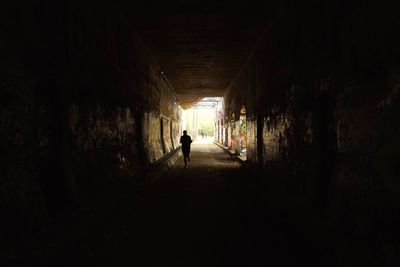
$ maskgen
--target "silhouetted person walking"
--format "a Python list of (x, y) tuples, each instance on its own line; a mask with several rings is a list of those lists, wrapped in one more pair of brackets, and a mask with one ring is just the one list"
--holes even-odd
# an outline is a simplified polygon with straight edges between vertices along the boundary
[(185, 131), (184, 129), (183, 134), (180, 139), (180, 143), (182, 144), (182, 151), (184, 158), (184, 162), (186, 168), (187, 162), (188, 161), (190, 161), (189, 155), (190, 153), (190, 148), (192, 141), (191, 137), (188, 135), (186, 129)]

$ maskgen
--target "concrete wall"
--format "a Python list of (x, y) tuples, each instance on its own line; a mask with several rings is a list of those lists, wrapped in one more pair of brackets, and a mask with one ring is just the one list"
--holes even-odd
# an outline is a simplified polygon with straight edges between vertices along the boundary
[[(100, 188), (104, 189), (120, 176), (130, 176), (136, 180), (139, 169), (160, 159), (178, 145), (181, 128), (180, 107), (173, 89), (162, 75), (157, 66), (147, 57), (147, 53), (134, 29), (134, 23), (125, 17), (117, 5), (101, 4), (92, 5), (75, 1), (69, 2), (60, 10), (60, 4), (49, 1), (32, 2), (6, 1), (0, 5), (2, 25), (14, 25), (9, 28), (2, 28), (0, 71), (0, 135), (1, 158), (0, 195), (0, 209), (5, 210), (0, 223), (0, 230), (17, 229), (16, 221), (22, 225), (19, 230), (31, 227), (40, 228), (49, 217), (55, 218), (66, 208), (79, 201), (92, 200)], [(161, 118), (167, 122), (161, 130)]]
[[(45, 162), (49, 153), (48, 145), (49, 140), (48, 125), (50, 114), (37, 99), (37, 95), (33, 89), (38, 84), (36, 75), (31, 64), (26, 63), (30, 58), (28, 54), (35, 55), (34, 51), (38, 49), (39, 39), (38, 32), (34, 24), (30, 23), (33, 15), (29, 9), (29, 4), (17, 11), (18, 6), (2, 2), (0, 9), (1, 16), (0, 20), (2, 25), (7, 25), (11, 21), (15, 23), (13, 28), (3, 27), (1, 31), (2, 39), (0, 46), (1, 51), (0, 68), (0, 173), (0, 208), (1, 212), (0, 233), (4, 239), (11, 234), (9, 228), (27, 228), (27, 226), (37, 225), (47, 217), (43, 189), (40, 183), (40, 171), (45, 168)], [(36, 116), (41, 113), (41, 117)]]
[[(225, 98), (227, 116), (234, 114), (238, 119), (240, 106), (245, 105), (247, 110), (248, 130), (248, 161), (263, 166), (267, 174), (263, 178), (270, 185), (278, 185), (296, 204), (311, 210), (339, 235), (353, 237), (368, 250), (378, 247), (378, 257), (384, 261), (395, 262), (392, 256), (400, 251), (395, 240), (400, 238), (396, 225), (400, 220), (398, 211), (400, 207), (398, 175), (399, 143), (399, 109), (400, 39), (394, 29), (398, 26), (395, 11), (398, 7), (373, 1), (344, 5), (334, 1), (321, 3), (288, 4), (278, 9), (272, 22), (266, 29), (264, 36), (246, 65), (227, 92)], [(276, 169), (278, 165), (280, 172), (268, 172)]]

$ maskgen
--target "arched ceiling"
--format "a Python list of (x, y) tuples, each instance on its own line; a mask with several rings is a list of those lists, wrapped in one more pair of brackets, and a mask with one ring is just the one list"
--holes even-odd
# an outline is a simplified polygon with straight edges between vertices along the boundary
[(268, 6), (255, 6), (245, 2), (239, 4), (226, 1), (205, 2), (195, 1), (175, 1), (174, 4), (152, 5), (147, 6), (141, 10), (140, 14), (136, 13), (138, 32), (149, 52), (152, 59), (157, 61), (163, 73), (175, 89), (183, 107), (187, 108), (202, 98), (208, 96), (222, 96), (230, 83), (238, 73), (259, 38), (268, 20)]

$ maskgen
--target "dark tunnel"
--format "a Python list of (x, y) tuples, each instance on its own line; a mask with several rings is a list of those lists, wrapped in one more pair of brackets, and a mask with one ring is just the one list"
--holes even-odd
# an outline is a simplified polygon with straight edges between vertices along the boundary
[[(186, 0), (158, 1), (98, 0), (2, 0), (0, 7), (0, 266), (344, 266), (400, 266), (400, 2), (381, 0), (271, 1)], [(187, 129), (190, 138), (181, 135)]]

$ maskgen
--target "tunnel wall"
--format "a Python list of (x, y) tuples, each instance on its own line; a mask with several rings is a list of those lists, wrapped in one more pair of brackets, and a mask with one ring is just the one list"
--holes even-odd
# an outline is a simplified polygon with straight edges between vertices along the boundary
[(267, 174), (262, 178), (270, 187), (274, 185), (293, 200), (292, 204), (310, 210), (338, 235), (356, 238), (361, 246), (378, 252), (377, 256), (392, 263), (399, 248), (394, 240), (400, 237), (395, 225), (400, 220), (398, 211), (400, 207), (398, 178), (399, 140), (399, 85), (399, 49), (400, 39), (394, 29), (399, 27), (395, 12), (399, 7), (393, 3), (384, 5), (375, 0), (349, 4), (331, 1), (316, 4), (310, 1), (305, 4), (289, 4), (280, 7), (256, 49), (225, 95), (226, 115), (238, 118), (240, 106), (246, 105), (248, 120), (248, 162), (262, 166)]
[[(3, 38), (1, 45), (4, 56), (0, 62), (1, 140), (1, 152), (0, 207), (2, 211), (1, 234), (15, 234), (9, 229), (40, 229), (63, 213), (69, 207), (75, 203), (90, 201), (94, 202), (106, 194), (110, 185), (122, 176), (137, 180), (140, 172), (145, 166), (155, 162), (177, 147), (181, 129), (181, 110), (173, 88), (161, 74), (156, 63), (150, 60), (145, 49), (136, 34), (133, 22), (126, 18), (117, 6), (98, 4), (94, 6), (76, 1), (55, 4), (50, 1), (35, 1), (23, 3), (16, 1), (5, 1), (1, 7), (2, 23), (14, 26), (2, 29)], [(161, 128), (161, 116), (168, 121), (163, 132)]]
[[(47, 214), (42, 186), (40, 185), (41, 173), (44, 168), (49, 152), (47, 144), (49, 139), (49, 122), (50, 114), (41, 102), (37, 101), (37, 95), (34, 89), (37, 83), (37, 78), (31, 66), (26, 61), (33, 57), (39, 45), (39, 36), (34, 24), (30, 23), (33, 17), (31, 5), (21, 9), (17, 6), (6, 2), (2, 2), (0, 9), (2, 25), (8, 25), (9, 20), (15, 23), (13, 28), (4, 26), (1, 30), (2, 38), (0, 46), (2, 51), (0, 62), (0, 158), (0, 209), (1, 213), (0, 230), (2, 241), (15, 235), (10, 229), (17, 228), (24, 228), (35, 225), (37, 230), (41, 222), (47, 218)], [(41, 114), (40, 118), (37, 114)]]

